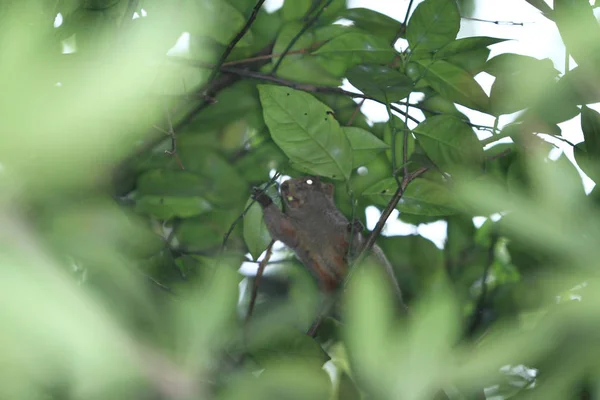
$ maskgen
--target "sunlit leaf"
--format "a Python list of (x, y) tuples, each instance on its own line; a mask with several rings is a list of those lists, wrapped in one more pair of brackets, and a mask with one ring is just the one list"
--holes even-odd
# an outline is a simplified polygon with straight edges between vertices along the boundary
[(472, 128), (462, 121), (454, 117), (443, 115), (428, 118), (417, 126), (414, 130), (415, 135), (428, 156), (437, 166), (443, 170), (453, 171), (460, 167), (471, 167), (476, 168), (481, 167), (483, 160), (483, 149)]
[(437, 60), (435, 61), (417, 61), (423, 69), (423, 76), (435, 91), (447, 99), (473, 109), (485, 112), (489, 107), (489, 99), (477, 81), (466, 71), (444, 60)]
[(309, 94), (284, 87), (260, 85), (259, 89), (265, 120), (274, 141), (290, 159), (295, 166), (308, 172), (340, 180), (348, 179), (352, 168), (352, 149), (348, 140), (328, 107)]
[(388, 146), (387, 144), (379, 139), (371, 133), (363, 129), (355, 127), (342, 127), (342, 131), (346, 136), (352, 149), (353, 168), (365, 165), (377, 156), (378, 152), (385, 150)]
[(425, 0), (419, 4), (413, 13), (407, 25), (406, 37), (409, 43), (411, 52), (430, 52), (441, 48), (448, 43), (455, 39), (460, 27), (460, 15), (455, 1), (449, 0)]

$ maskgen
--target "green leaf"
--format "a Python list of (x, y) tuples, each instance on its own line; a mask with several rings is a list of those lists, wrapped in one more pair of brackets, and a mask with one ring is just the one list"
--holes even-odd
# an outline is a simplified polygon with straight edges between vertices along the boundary
[[(182, 30), (190, 32), (190, 34), (200, 36), (207, 36), (213, 39), (218, 43), (223, 45), (227, 45), (241, 29), (246, 23), (246, 17), (234, 7), (224, 0), (204, 0), (200, 1), (194, 0), (184, 3), (190, 6), (186, 9), (181, 10), (183, 23)], [(236, 45), (240, 47), (251, 45), (253, 40), (252, 32), (249, 30)]]
[(425, 0), (417, 6), (410, 19), (407, 26), (406, 36), (412, 53), (419, 52), (431, 52), (440, 49), (448, 43), (455, 39), (460, 27), (460, 16), (458, 8), (454, 0)]
[(463, 54), (467, 54), (479, 49), (486, 48), (491, 45), (508, 40), (507, 39), (503, 39), (481, 36), (477, 37), (471, 37), (458, 39), (451, 41), (434, 54), (434, 59), (445, 59), (452, 56)]
[(425, 61), (421, 60), (416, 62), (426, 69), (423, 73), (424, 77), (434, 90), (447, 99), (478, 111), (486, 112), (489, 107), (489, 98), (475, 79), (466, 71), (444, 60), (430, 61)]
[[(176, 227), (176, 235), (177, 239), (184, 248), (194, 251), (205, 251), (217, 248), (221, 245), (225, 234), (237, 216), (232, 210), (221, 211), (216, 209), (212, 212), (203, 214), (197, 217), (183, 219)], [(232, 246), (235, 238), (231, 235), (228, 246)]]
[(352, 31), (336, 37), (326, 43), (313, 53), (320, 58), (324, 67), (331, 71), (345, 70), (350, 67), (362, 63), (387, 63), (391, 62), (397, 53), (389, 42), (378, 36), (372, 35), (358, 31)]
[(151, 215), (162, 220), (168, 220), (175, 217), (186, 218), (200, 215), (211, 210), (212, 208), (211, 204), (203, 198), (198, 196), (190, 197), (158, 196), (160, 195), (145, 195), (136, 200), (135, 211)]
[[(277, 75), (289, 79), (299, 82), (304, 82), (319, 85), (326, 85), (339, 86), (341, 83), (341, 78), (337, 78), (330, 73), (327, 69), (323, 67), (315, 57), (308, 55), (315, 40), (315, 34), (310, 32), (305, 32), (298, 40), (290, 50), (291, 51), (306, 50), (306, 54), (290, 54), (286, 55), (277, 70)], [(291, 41), (303, 28), (304, 24), (297, 22), (292, 22), (285, 25), (279, 34), (273, 48), (273, 54), (281, 54), (286, 48)], [(280, 57), (274, 57), (272, 62), (273, 66), (277, 63)]]
[(541, 60), (533, 57), (510, 53), (506, 53), (495, 56), (486, 63), (485, 72), (497, 77), (501, 75), (510, 75), (518, 73), (525, 70), (533, 71), (536, 70), (544, 71), (544, 74), (552, 72), (556, 77), (560, 72), (556, 70), (552, 61), (548, 58), (543, 59)]
[[(438, 183), (425, 179), (414, 179), (408, 186), (396, 208), (401, 212), (405, 212), (411, 214), (433, 216), (443, 216), (455, 214), (457, 205), (454, 200), (452, 192), (442, 185)], [(397, 181), (393, 178), (385, 178), (364, 191), (363, 194), (376, 203), (383, 206), (388, 204), (397, 189)]]
[(347, 77), (351, 83), (365, 94), (385, 103), (389, 103), (399, 101), (407, 97), (412, 91), (414, 86), (412, 80), (402, 73), (389, 67), (376, 64), (361, 64), (350, 68), (347, 72)]
[(434, 59), (444, 59), (451, 63), (460, 67), (468, 72), (472, 75), (475, 75), (483, 70), (490, 53), (489, 46), (506, 40), (502, 39), (487, 37), (469, 37), (455, 40), (449, 43), (434, 54)]
[(600, 61), (600, 55), (598, 54), (600, 47), (600, 26), (588, 1), (584, 0), (556, 0), (554, 3), (554, 11), (552, 15), (565, 45), (569, 53), (580, 66), (592, 66), (594, 69)]
[(139, 176), (137, 182), (137, 193), (141, 195), (188, 196), (201, 196), (205, 194), (209, 184), (209, 180), (188, 171), (174, 170), (164, 170), (158, 169), (148, 171)]
[[(201, 176), (209, 182), (208, 190), (204, 191), (201, 195), (214, 205), (224, 208), (230, 207), (238, 205), (245, 199), (245, 195), (247, 188), (247, 182), (242, 179), (235, 168), (223, 157), (215, 151), (200, 145), (185, 145), (185, 142), (181, 136), (181, 143), (178, 149), (178, 154), (187, 172), (193, 172)], [(194, 138), (189, 135), (187, 139)]]
[[(400, 168), (403, 164), (404, 130), (406, 126), (403, 120), (392, 114), (394, 121), (394, 125), (396, 129), (396, 135), (395, 140), (393, 140), (391, 123), (389, 120), (385, 125), (383, 134), (385, 143), (389, 145), (389, 150), (386, 151), (386, 155), (389, 160), (392, 161), (392, 153), (391, 149), (392, 145), (395, 145), (395, 167)], [(414, 150), (415, 141), (413, 136), (409, 129), (408, 136), (408, 146), (407, 157), (410, 158), (410, 156)]]
[(486, 71), (496, 76), (490, 95), (491, 109), (494, 115), (509, 114), (530, 106), (537, 101), (543, 91), (548, 87), (555, 84), (555, 80), (559, 73), (549, 59), (540, 60), (530, 57), (513, 54), (504, 54), (493, 58), (487, 63)]
[(425, 151), (428, 157), (440, 168), (445, 171), (453, 171), (460, 166), (471, 166), (480, 167), (483, 161), (483, 153), (482, 146), (472, 128), (464, 122), (454, 117), (446, 115), (439, 115), (428, 118), (415, 127), (414, 132), (421, 146)]
[(296, 0), (294, 1), (285, 1), (282, 8), (282, 13), (284, 20), (289, 21), (294, 21), (299, 20), (307, 13), (311, 6), (313, 0)]
[[(264, 221), (262, 208), (256, 201), (245, 214), (243, 220), (243, 234), (245, 242), (253, 259), (256, 260), (266, 248), (272, 239)], [(267, 191), (267, 193), (278, 207), (281, 208), (281, 199), (275, 186), (271, 186)], [(249, 199), (246, 204), (246, 208), (252, 200)], [(261, 189), (264, 189), (264, 185), (261, 185)]]
[(480, 48), (466, 53), (462, 53), (448, 57), (447, 61), (463, 69), (468, 72), (472, 77), (483, 71), (485, 67), (486, 62), (489, 57), (491, 51), (487, 48)]
[(352, 149), (353, 159), (353, 168), (365, 165), (366, 164), (376, 157), (379, 152), (389, 147), (387, 144), (368, 131), (357, 127), (342, 127), (343, 134), (346, 136)]
[(339, 124), (331, 114), (331, 109), (307, 93), (280, 86), (266, 85), (258, 85), (259, 93), (263, 108), (264, 119), (274, 141), (290, 159), (291, 163), (304, 172), (325, 176), (337, 180), (348, 180), (352, 169), (352, 149)]
[(339, 14), (340, 17), (347, 19), (353, 22), (355, 27), (383, 38), (391, 42), (397, 37), (401, 30), (401, 23), (398, 21), (388, 16), (367, 8), (349, 8), (351, 9), (346, 9)]
[(588, 154), (593, 157), (600, 159), (600, 113), (584, 105), (581, 110), (581, 126), (585, 141), (585, 147)]

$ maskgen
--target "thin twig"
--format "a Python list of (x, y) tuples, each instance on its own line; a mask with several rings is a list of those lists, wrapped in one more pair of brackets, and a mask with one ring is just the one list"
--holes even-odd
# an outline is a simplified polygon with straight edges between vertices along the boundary
[(252, 11), (252, 12), (246, 23), (236, 35), (229, 43), (227, 47), (221, 57), (218, 61), (209, 78), (207, 82), (211, 82), (215, 78), (224, 62), (233, 50), (236, 45), (249, 30), (256, 18), (265, 0), (258, 0)]
[(371, 249), (375, 243), (376, 239), (382, 231), (387, 220), (403, 195), (408, 185), (415, 179), (424, 173), (429, 169), (425, 167), (421, 167), (412, 173), (404, 176), (400, 184), (382, 214), (373, 230), (370, 234), (361, 251), (356, 263), (358, 264), (366, 255)]
[(403, 154), (402, 158), (403, 162), (403, 176), (408, 176), (408, 144), (410, 132), (408, 128), (408, 121), (409, 109), (408, 109), (410, 93), (407, 98), (406, 104), (406, 110), (404, 126), (403, 137)]
[[(236, 218), (224, 236), (219, 255), (219, 259), (226, 249), (226, 245), (229, 238), (235, 227), (242, 219), (255, 202), (253, 198), (251, 201), (241, 214)], [(277, 180), (281, 174), (278, 171), (270, 180), (267, 184), (264, 190), (265, 190)]]
[(165, 105), (165, 112), (167, 117), (168, 127), (168, 134), (171, 138), (171, 150), (165, 150), (165, 153), (174, 157), (181, 170), (185, 170), (185, 169), (177, 152), (177, 139), (176, 135), (168, 108)]
[(326, 9), (332, 2), (334, 0), (328, 0), (319, 11), (315, 13), (313, 17), (305, 23), (301, 30), (296, 34), (288, 44), (274, 66), (271, 71), (271, 75), (274, 75), (281, 64), (284, 58), (299, 39), (318, 19), (319, 17)]
[(406, 25), (408, 21), (409, 16), (411, 11), (414, 0), (410, 0), (410, 1), (408, 5), (404, 20), (403, 25)]
[(476, 305), (474, 313), (473, 312), (471, 323), (467, 331), (467, 336), (471, 338), (481, 323), (483, 316), (483, 310), (487, 294), (487, 279), (489, 275), (489, 272), (494, 261), (495, 249), (498, 238), (497, 234), (492, 233), (488, 250), (488, 256), (481, 279), (482, 281), (482, 289)]
[[(273, 59), (271, 58), (281, 57), (285, 53), (278, 53), (274, 54), (268, 54), (259, 56), (251, 57), (244, 59), (231, 61), (223, 63), (222, 66), (229, 66), (243, 64), (257, 61), (262, 60)], [(314, 43), (309, 47), (301, 49), (289, 51), (286, 55), (299, 54), (306, 54), (314, 50), (326, 42), (324, 41)]]
[(481, 19), (473, 17), (460, 17), (463, 19), (479, 22), (489, 23), (499, 25), (519, 26), (523, 26), (527, 23), (522, 22), (504, 21), (498, 21)]
[(255, 304), (257, 298), (260, 281), (264, 273), (265, 268), (269, 261), (272, 254), (272, 248), (275, 242), (274, 240), (271, 240), (266, 250), (266, 253), (263, 259), (259, 264), (252, 287), (252, 291), (245, 320), (246, 325), (248, 323), (252, 315), (254, 310)]
[(346, 126), (351, 126), (354, 121), (363, 105), (366, 100), (364, 97), (356, 106), (351, 116), (346, 124)]
[[(447, 115), (445, 113), (429, 109), (418, 104), (415, 104), (403, 101), (398, 101), (397, 104), (418, 109), (422, 111), (431, 113), (435, 115)], [(494, 127), (483, 125), (475, 124), (465, 120), (459, 119), (468, 125), (479, 130), (489, 131), (494, 134), (498, 131)]]

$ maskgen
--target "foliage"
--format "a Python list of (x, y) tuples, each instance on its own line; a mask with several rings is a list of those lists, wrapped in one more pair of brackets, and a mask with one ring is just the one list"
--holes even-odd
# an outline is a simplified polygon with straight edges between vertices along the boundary
[[(490, 47), (503, 40), (489, 37), (457, 38), (462, 14), (455, 0), (423, 0), (401, 22), (369, 9), (348, 9), (345, 0), (286, 0), (282, 8), (270, 14), (256, 0), (62, 0), (55, 2), (10, 0), (0, 5), (2, 145), (0, 150), (2, 250), (0, 254), (0, 398), (13, 399), (240, 399), (481, 398), (494, 394), (509, 398), (591, 398), (598, 395), (598, 250), (599, 190), (586, 195), (575, 167), (565, 157), (549, 158), (550, 145), (540, 134), (562, 140), (560, 123), (579, 117), (585, 141), (573, 146), (576, 162), (593, 181), (600, 177), (600, 114), (588, 105), (600, 101), (597, 88), (600, 29), (587, 0), (556, 0), (552, 9), (543, 1), (527, 1), (553, 22), (578, 66), (562, 74), (550, 61), (517, 54), (490, 55)], [(342, 307), (324, 319), (315, 338), (305, 335), (322, 301), (312, 278), (288, 252), (279, 250), (258, 285), (258, 299), (252, 319), (245, 320), (254, 279), (238, 272), (243, 261), (255, 262), (271, 242), (258, 206), (249, 197), (252, 187), (262, 186), (280, 204), (275, 186), (267, 184), (274, 172), (294, 177), (312, 173), (334, 183), (337, 206), (349, 217), (364, 221), (367, 206), (383, 208), (382, 224), (395, 208), (403, 221), (417, 225), (437, 221), (447, 224), (447, 239), (443, 251), (421, 235), (380, 237), (382, 225), (369, 234), (386, 251), (411, 309), (409, 318), (398, 318), (384, 279), (371, 267), (352, 274), (341, 297)], [(390, 117), (387, 123), (372, 124), (360, 110), (365, 101), (380, 103)], [(462, 111), (466, 108), (497, 118), (493, 127), (474, 125)], [(482, 71), (496, 78), (488, 95), (474, 77)], [(498, 117), (517, 112), (512, 122), (499, 129)], [(348, 92), (339, 88), (345, 78), (362, 92)], [(189, 38), (186, 48), (173, 48), (178, 38)], [(474, 216), (488, 217), (481, 227), (474, 226)], [(342, 18), (353, 24), (335, 24)]]

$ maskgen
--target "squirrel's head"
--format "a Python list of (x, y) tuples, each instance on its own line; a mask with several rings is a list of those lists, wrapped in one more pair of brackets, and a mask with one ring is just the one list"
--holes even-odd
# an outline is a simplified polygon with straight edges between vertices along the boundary
[(289, 208), (296, 209), (301, 207), (312, 200), (315, 200), (324, 197), (333, 201), (334, 185), (332, 184), (321, 182), (319, 177), (311, 176), (305, 176), (288, 180), (282, 183), (280, 187), (284, 204)]

